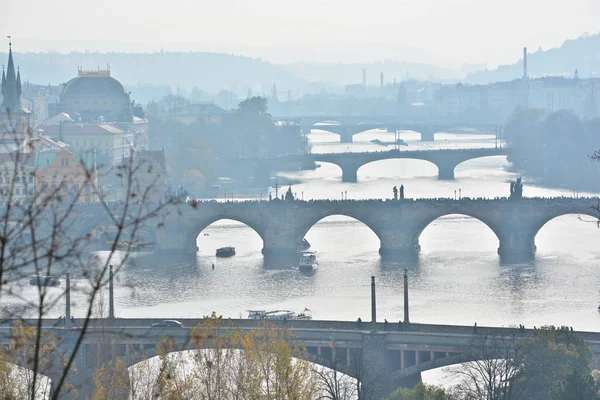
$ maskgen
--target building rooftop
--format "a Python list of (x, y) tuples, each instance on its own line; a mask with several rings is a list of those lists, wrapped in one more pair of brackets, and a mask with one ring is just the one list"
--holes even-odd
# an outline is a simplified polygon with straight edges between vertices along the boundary
[(71, 135), (108, 135), (123, 134), (125, 131), (115, 126), (108, 124), (102, 124), (78, 123), (72, 124), (49, 125), (42, 125), (38, 128), (43, 131), (44, 134), (53, 136), (62, 135), (70, 136)]

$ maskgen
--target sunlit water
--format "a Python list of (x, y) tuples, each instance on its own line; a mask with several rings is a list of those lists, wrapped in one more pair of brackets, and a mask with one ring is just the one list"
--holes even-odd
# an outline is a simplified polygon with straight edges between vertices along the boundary
[[(453, 215), (438, 219), (428, 226), (420, 237), (421, 251), (417, 260), (410, 262), (384, 262), (378, 254), (379, 242), (375, 234), (362, 223), (347, 217), (335, 216), (322, 220), (308, 232), (307, 239), (318, 252), (319, 268), (312, 273), (301, 273), (295, 266), (269, 265), (261, 255), (262, 241), (253, 230), (235, 221), (219, 221), (208, 227), (197, 239), (199, 250), (194, 259), (176, 259), (140, 253), (116, 277), (116, 308), (118, 317), (201, 317), (214, 311), (227, 317), (245, 317), (248, 309), (311, 309), (315, 319), (370, 320), (370, 276), (376, 276), (378, 317), (395, 323), (403, 317), (402, 276), (404, 268), (408, 269), (410, 288), (410, 319), (414, 322), (447, 324), (504, 326), (523, 324), (527, 327), (549, 324), (573, 326), (577, 330), (600, 331), (600, 315), (596, 309), (600, 300), (600, 230), (590, 217), (572, 215), (556, 218), (542, 228), (536, 238), (538, 251), (533, 262), (521, 264), (503, 264), (497, 254), (498, 240), (490, 229), (481, 222), (467, 216)], [(289, 180), (299, 180), (292, 190), (306, 199), (323, 198), (339, 198), (346, 191), (348, 199), (369, 198), (391, 198), (393, 186), (404, 184), (406, 197), (453, 197), (457, 193), (471, 197), (508, 196), (509, 181), (517, 177), (503, 157), (489, 157), (464, 162), (457, 167), (454, 181), (438, 181), (436, 167), (428, 162), (415, 160), (388, 160), (371, 163), (358, 170), (358, 183), (341, 183), (341, 171), (337, 166), (325, 163), (315, 170), (280, 174), (279, 183), (283, 185)], [(313, 151), (343, 151), (347, 145), (356, 152), (382, 147), (369, 143), (372, 137), (393, 141), (393, 134), (367, 132), (354, 138), (359, 143), (349, 144), (331, 143), (338, 135), (313, 133)], [(409, 142), (418, 139), (418, 134), (407, 133), (409, 148), (472, 147), (495, 146), (494, 136), (460, 135), (441, 135), (442, 140), (430, 143)], [(529, 196), (573, 195), (573, 191), (537, 186), (525, 176), (524, 195)], [(224, 259), (214, 257), (215, 249), (223, 246), (236, 246), (236, 256)], [(82, 312), (82, 295), (74, 293), (74, 315)], [(53, 311), (54, 316), (64, 314), (62, 306)]]

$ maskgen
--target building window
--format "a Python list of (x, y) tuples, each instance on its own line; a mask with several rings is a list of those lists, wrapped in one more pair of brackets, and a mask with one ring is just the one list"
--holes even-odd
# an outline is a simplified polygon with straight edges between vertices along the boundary
[(86, 193), (90, 193), (91, 189), (90, 184), (86, 184), (85, 187), (85, 191)]
[(15, 189), (15, 193), (16, 195), (20, 195), (20, 189), (16, 188), (18, 189)]
[(79, 190), (79, 186), (78, 184), (74, 184), (73, 186), (73, 190), (74, 192), (78, 192)]
[(61, 166), (67, 166), (67, 168), (69, 164), (68, 163), (68, 158), (61, 158)]
[(14, 183), (19, 183), (20, 181), (19, 177), (15, 177), (14, 179)]
[(3, 183), (3, 180), (0, 176), (0, 184)]
[(30, 188), (29, 191), (29, 195), (33, 195), (34, 193), (34, 192), (33, 188)]
[(34, 180), (33, 176), (30, 176), (29, 179), (29, 183), (33, 183), (34, 181)]
[(56, 184), (52, 184), (51, 188), (53, 193), (54, 192), (56, 191)]
[(63, 182), (62, 186), (63, 190), (63, 192), (67, 193), (68, 191), (68, 187), (67, 183)]
[(78, 147), (79, 147), (79, 140), (76, 140), (75, 143), (76, 143), (75, 146)]
[(40, 192), (43, 193), (45, 193), (47, 188), (47, 184), (43, 183), (40, 188)]

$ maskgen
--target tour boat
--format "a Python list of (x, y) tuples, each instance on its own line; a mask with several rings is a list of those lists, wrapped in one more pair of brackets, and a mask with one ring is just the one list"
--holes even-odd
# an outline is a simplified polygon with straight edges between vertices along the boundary
[(275, 310), (271, 311), (259, 310), (248, 310), (248, 319), (259, 320), (311, 320), (312, 316), (309, 309), (305, 308), (304, 312), (300, 313), (296, 313), (292, 311), (288, 310)]
[(42, 286), (59, 286), (60, 284), (60, 280), (59, 278), (55, 276), (37, 275), (31, 275), (29, 278), (29, 284), (31, 285)]
[(235, 255), (235, 247), (228, 246), (230, 247), (226, 247), (218, 248), (216, 251), (216, 256), (219, 257), (230, 257), (234, 255)]
[(316, 251), (302, 251), (301, 254), (299, 265), (299, 269), (306, 270), (312, 270), (318, 266), (318, 263), (316, 259)]

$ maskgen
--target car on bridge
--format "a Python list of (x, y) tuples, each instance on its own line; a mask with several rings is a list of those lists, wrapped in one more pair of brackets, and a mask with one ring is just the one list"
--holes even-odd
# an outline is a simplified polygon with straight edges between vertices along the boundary
[(184, 327), (182, 323), (176, 320), (164, 320), (158, 323), (154, 323), (150, 326), (153, 328), (182, 328)]

